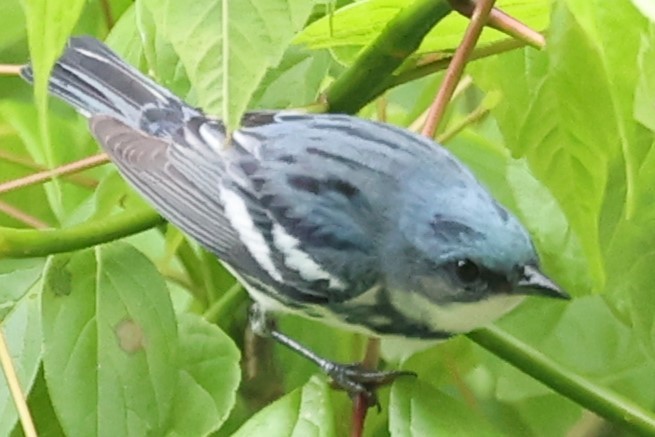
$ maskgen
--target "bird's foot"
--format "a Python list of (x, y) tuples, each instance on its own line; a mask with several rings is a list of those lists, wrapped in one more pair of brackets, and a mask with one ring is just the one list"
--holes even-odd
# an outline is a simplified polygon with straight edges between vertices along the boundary
[(384, 371), (367, 369), (358, 363), (350, 364), (343, 364), (326, 361), (320, 364), (322, 369), (331, 379), (333, 386), (347, 392), (351, 398), (359, 395), (363, 395), (369, 408), (375, 406), (380, 409), (376, 392), (378, 388), (392, 383), (397, 378), (403, 376), (416, 376), (416, 373), (409, 371)]

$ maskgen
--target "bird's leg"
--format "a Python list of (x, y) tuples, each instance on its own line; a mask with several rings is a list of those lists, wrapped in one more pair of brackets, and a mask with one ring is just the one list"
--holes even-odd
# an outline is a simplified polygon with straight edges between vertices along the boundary
[(348, 364), (334, 362), (320, 356), (298, 342), (282, 333), (277, 329), (275, 321), (268, 317), (257, 304), (253, 304), (250, 310), (250, 321), (251, 327), (256, 334), (269, 337), (316, 364), (324, 372), (331, 378), (336, 387), (347, 392), (351, 398), (361, 394), (365, 396), (368, 407), (379, 406), (376, 394), (377, 387), (389, 384), (400, 376), (416, 376), (415, 372), (405, 371), (383, 371), (366, 369), (360, 363)]

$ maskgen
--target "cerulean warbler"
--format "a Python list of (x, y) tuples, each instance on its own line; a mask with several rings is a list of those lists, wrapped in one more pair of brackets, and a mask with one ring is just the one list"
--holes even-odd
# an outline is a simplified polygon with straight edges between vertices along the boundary
[[(88, 118), (91, 131), (127, 180), (169, 220), (215, 254), (244, 285), (256, 303), (251, 317), (257, 332), (270, 335), (320, 365), (343, 387), (353, 393), (368, 393), (373, 386), (398, 374), (391, 372), (371, 372), (325, 360), (279, 332), (265, 314), (284, 310), (324, 321), (369, 335), (431, 340), (443, 339), (487, 324), (513, 309), (527, 293), (562, 298), (567, 295), (540, 272), (538, 258), (528, 233), (516, 218), (490, 196), (468, 169), (443, 148), (425, 138), (401, 128), (344, 115), (302, 114), (284, 111), (247, 113), (240, 128), (227, 136), (223, 123), (186, 103), (120, 59), (102, 43), (89, 37), (73, 38), (54, 67), (49, 90)], [(29, 65), (22, 70), (23, 78), (32, 82), (32, 71)]]

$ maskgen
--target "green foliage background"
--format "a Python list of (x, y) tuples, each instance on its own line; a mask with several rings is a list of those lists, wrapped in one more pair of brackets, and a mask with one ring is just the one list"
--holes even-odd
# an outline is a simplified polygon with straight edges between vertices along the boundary
[[(19, 230), (26, 224), (0, 213), (0, 318), (39, 432), (43, 435), (206, 435), (329, 436), (347, 433), (350, 402), (344, 394), (332, 392), (313, 366), (274, 345), (244, 340), (246, 295), (215, 259), (147, 209), (110, 166), (86, 171), (88, 185), (64, 179), (3, 194), (0, 199), (50, 225), (52, 231)], [(639, 408), (655, 424), (655, 268), (655, 8), (646, 0), (497, 0), (498, 7), (547, 34), (547, 49), (520, 48), (476, 61), (467, 70), (474, 84), (452, 101), (446, 131), (480, 105), (491, 112), (482, 122), (469, 126), (446, 144), (520, 217), (533, 234), (546, 270), (576, 298), (568, 303), (531, 299), (496, 326), (607, 392), (615, 405)], [(190, 1), (109, 0), (111, 23), (98, 0), (4, 0), (0, 5), (0, 63), (24, 63), (31, 57), (37, 76), (34, 91), (16, 77), (0, 76), (0, 183), (35, 172), (16, 157), (52, 168), (98, 152), (81, 119), (60, 103), (46, 100), (47, 71), (71, 34), (91, 34), (105, 40), (122, 55), (190, 102), (227, 119), (233, 127), (245, 109), (298, 107), (313, 104), (326, 89), (328, 102), (376, 119), (376, 101), (360, 108), (353, 102), (366, 101), (384, 91), (387, 119), (397, 125), (408, 126), (429, 106), (442, 74), (423, 75), (422, 61), (446, 57), (458, 45), (467, 21), (453, 13), (438, 21), (448, 9), (436, 0), (243, 0), (229, 2), (227, 21), (221, 0)], [(545, 374), (539, 383), (463, 336), (406, 358), (391, 346), (383, 348), (388, 365), (418, 371), (417, 380), (403, 379), (381, 393), (383, 412), (369, 414), (365, 435), (508, 435), (513, 436), (628, 435), (624, 427), (606, 422), (552, 390), (564, 384)], [(326, 356), (345, 361), (358, 360), (366, 339), (305, 320), (284, 316), (281, 328)], [(408, 25), (413, 11), (431, 10), (436, 25), (402, 64), (390, 66), (383, 53), (364, 50), (390, 26)], [(6, 385), (0, 383), (0, 435), (22, 434)], [(369, 88), (355, 86), (363, 54), (377, 67), (367, 73)], [(488, 48), (508, 37), (487, 28), (480, 43)], [(418, 37), (410, 32), (394, 39), (394, 49)], [(655, 436), (655, 425), (632, 430)], [(343, 101), (328, 100), (337, 88)], [(254, 343), (260, 351), (255, 357), (248, 350)]]

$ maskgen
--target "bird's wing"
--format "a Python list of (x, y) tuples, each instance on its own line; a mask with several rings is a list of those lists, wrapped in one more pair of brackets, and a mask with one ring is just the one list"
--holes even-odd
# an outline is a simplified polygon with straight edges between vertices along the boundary
[[(222, 255), (228, 255), (238, 241), (236, 234), (224, 217), (222, 206), (219, 201), (218, 190), (220, 175), (220, 162), (212, 163), (217, 165), (213, 172), (208, 168), (211, 164), (205, 161), (193, 163), (181, 161), (174, 164), (170, 160), (172, 141), (151, 136), (126, 125), (112, 116), (93, 116), (89, 122), (91, 131), (121, 172), (142, 195), (152, 202), (167, 219), (176, 224), (211, 250)], [(190, 179), (188, 165), (194, 173), (194, 180)]]
[[(346, 216), (339, 217), (340, 202), (328, 196), (316, 203), (306, 215), (299, 215), (294, 203), (307, 201), (300, 182), (298, 196), (293, 186), (280, 187), (277, 193), (270, 193), (277, 188), (248, 174), (249, 164), (261, 162), (259, 138), (257, 144), (240, 144), (236, 134), (228, 147), (221, 144), (222, 127), (209, 119), (190, 120), (181, 131), (169, 135), (170, 139), (154, 137), (134, 129), (109, 116), (95, 116), (90, 119), (90, 129), (121, 172), (141, 194), (149, 200), (163, 216), (217, 255), (235, 270), (247, 284), (268, 294), (276, 293), (279, 300), (300, 305), (346, 299), (350, 294), (350, 285), (335, 262), (327, 268), (304, 247), (320, 243), (328, 246), (333, 259), (343, 258), (343, 267), (348, 267), (349, 259), (364, 259), (353, 251), (353, 241), (364, 241), (361, 234)], [(327, 248), (316, 247), (319, 252)]]

